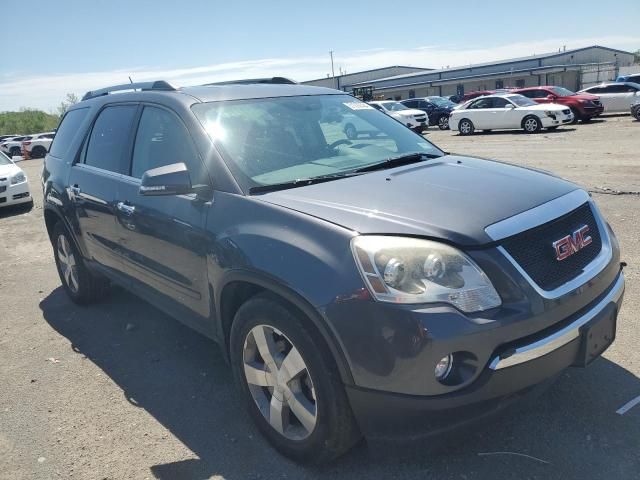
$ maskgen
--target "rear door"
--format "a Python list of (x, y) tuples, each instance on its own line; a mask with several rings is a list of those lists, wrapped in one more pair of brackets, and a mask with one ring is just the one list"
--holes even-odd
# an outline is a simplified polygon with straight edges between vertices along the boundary
[(138, 108), (138, 104), (123, 104), (105, 107), (98, 115), (88, 135), (78, 161), (71, 167), (67, 186), (75, 214), (75, 218), (88, 258), (110, 270), (120, 270), (121, 264), (117, 250), (117, 237), (115, 221), (115, 211), (119, 185), (127, 169), (125, 156), (131, 138), (133, 122)]
[(186, 164), (190, 174), (192, 184), (211, 184), (203, 162), (186, 127), (175, 113), (162, 107), (145, 105), (141, 114), (134, 142), (130, 167), (122, 184), (116, 204), (117, 227), (117, 241), (124, 260), (127, 275), (134, 281), (136, 286), (161, 297), (175, 307), (185, 307), (203, 317), (208, 317), (210, 305), (206, 263), (206, 239), (205, 228), (207, 213), (212, 203), (193, 194), (170, 196), (140, 196), (139, 191), (141, 178), (146, 170), (181, 162)]

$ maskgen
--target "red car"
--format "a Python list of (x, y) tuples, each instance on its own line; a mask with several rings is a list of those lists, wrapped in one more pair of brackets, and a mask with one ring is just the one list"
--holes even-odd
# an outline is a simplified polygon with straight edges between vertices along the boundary
[(513, 92), (530, 98), (538, 103), (554, 103), (563, 105), (569, 107), (574, 114), (574, 121), (582, 120), (584, 122), (588, 121), (602, 113), (604, 108), (598, 96), (573, 92), (565, 88), (557, 86), (539, 86), (514, 90)]

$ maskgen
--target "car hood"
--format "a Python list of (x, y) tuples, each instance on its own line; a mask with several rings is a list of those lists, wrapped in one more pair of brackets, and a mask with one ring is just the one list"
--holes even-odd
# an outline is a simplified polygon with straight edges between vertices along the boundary
[(591, 94), (585, 93), (576, 93), (578, 94), (566, 97), (562, 97), (562, 98), (579, 100), (588, 100), (592, 101), (595, 100), (599, 100), (599, 96)]
[(421, 110), (413, 109), (409, 109), (405, 110), (395, 111), (393, 112), (401, 116), (411, 117), (419, 115), (425, 115), (425, 112)]
[(13, 176), (22, 171), (20, 167), (19, 167), (14, 164), (9, 164), (11, 165), (0, 165), (0, 178), (4, 178)]
[(534, 106), (520, 107), (520, 108), (528, 110), (551, 111), (562, 111), (568, 109), (568, 107), (564, 105), (551, 103), (544, 104), (537, 104)]
[(463, 246), (479, 246), (492, 241), (484, 231), (487, 226), (532, 208), (577, 189), (575, 185), (545, 173), (498, 162), (469, 157), (448, 155), (441, 158), (318, 184), (263, 194), (254, 198), (314, 216), (363, 234), (390, 234), (422, 236), (441, 239)]

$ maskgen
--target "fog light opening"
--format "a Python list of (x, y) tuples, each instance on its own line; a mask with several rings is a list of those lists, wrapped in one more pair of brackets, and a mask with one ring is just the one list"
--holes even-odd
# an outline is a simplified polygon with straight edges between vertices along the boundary
[(445, 379), (450, 373), (452, 369), (453, 363), (453, 358), (451, 354), (449, 354), (439, 360), (435, 367), (435, 376), (437, 380), (441, 381)]

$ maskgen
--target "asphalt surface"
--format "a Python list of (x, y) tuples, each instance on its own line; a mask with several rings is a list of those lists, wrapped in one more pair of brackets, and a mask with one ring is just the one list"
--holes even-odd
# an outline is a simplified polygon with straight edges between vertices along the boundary
[(640, 307), (640, 123), (621, 116), (533, 136), (514, 132), (498, 132), (467, 137), (431, 129), (426, 137), (449, 151), (494, 158), (550, 170), (593, 190), (595, 198), (619, 237), (626, 263), (627, 290), (615, 344), (587, 369), (568, 369), (546, 393), (470, 430), (437, 440), (405, 445), (362, 445), (332, 465), (321, 469), (299, 466), (279, 456), (259, 435), (243, 411), (228, 368), (215, 344), (123, 290), (115, 290), (107, 302), (84, 308), (73, 305), (61, 290), (44, 226), (39, 179), (42, 160), (22, 161), (36, 198), (34, 210), (0, 210), (0, 479), (68, 478), (93, 479), (208, 479), (369, 479), (376, 478), (425, 479), (561, 479), (640, 478), (640, 404), (621, 416), (615, 411), (640, 393), (640, 356), (637, 312)]

